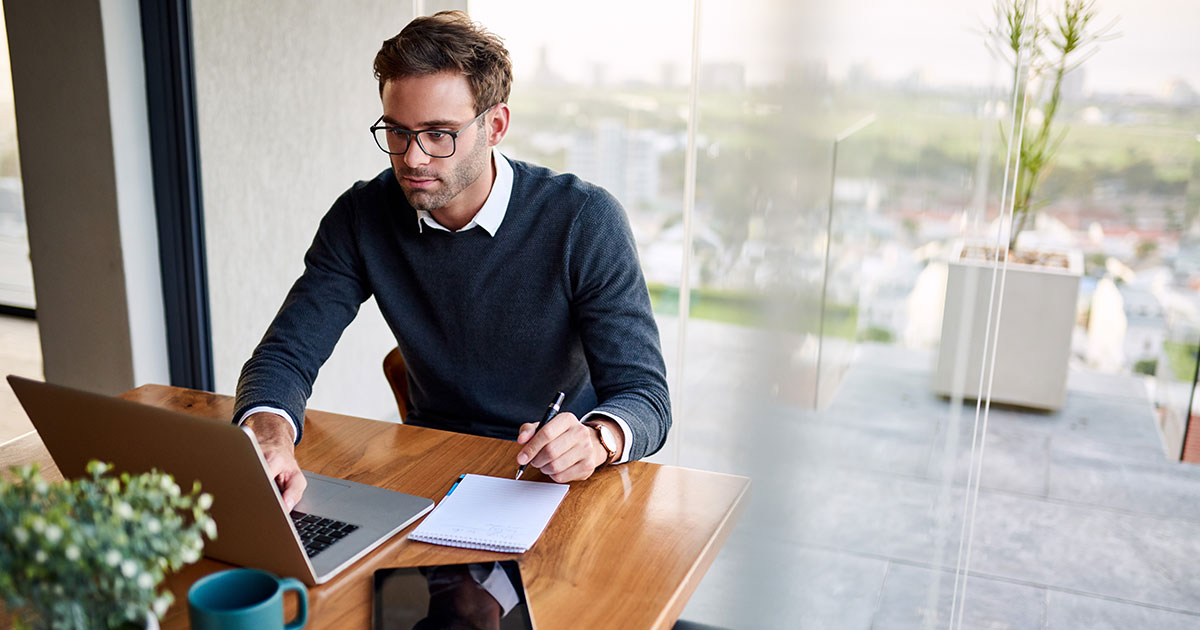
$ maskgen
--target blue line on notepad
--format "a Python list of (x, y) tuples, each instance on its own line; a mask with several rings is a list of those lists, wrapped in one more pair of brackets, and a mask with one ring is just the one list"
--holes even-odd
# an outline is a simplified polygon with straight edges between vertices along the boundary
[(461, 481), (465, 478), (465, 474), (461, 474), (452, 486), (448, 492), (446, 496), (448, 496), (453, 493), (453, 492), (458, 486)]

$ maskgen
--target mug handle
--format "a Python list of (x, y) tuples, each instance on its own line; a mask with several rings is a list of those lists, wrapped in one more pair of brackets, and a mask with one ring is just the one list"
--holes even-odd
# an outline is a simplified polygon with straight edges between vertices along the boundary
[(308, 610), (307, 590), (303, 583), (296, 579), (292, 578), (284, 578), (279, 580), (281, 590), (286, 591), (291, 590), (296, 592), (298, 597), (298, 609), (296, 617), (285, 625), (284, 630), (299, 630), (307, 624)]

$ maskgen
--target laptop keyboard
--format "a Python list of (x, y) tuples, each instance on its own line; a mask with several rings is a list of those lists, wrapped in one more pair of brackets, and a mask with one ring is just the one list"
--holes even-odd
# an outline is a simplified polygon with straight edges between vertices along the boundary
[(334, 543), (357, 529), (359, 526), (336, 520), (322, 517), (293, 510), (290, 514), (304, 546), (306, 552), (309, 557), (314, 557)]

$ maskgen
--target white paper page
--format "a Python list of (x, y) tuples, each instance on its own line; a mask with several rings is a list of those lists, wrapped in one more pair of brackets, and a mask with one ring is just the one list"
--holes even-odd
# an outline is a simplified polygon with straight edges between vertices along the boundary
[(525, 551), (538, 539), (567, 492), (569, 486), (562, 484), (526, 481), (468, 474), (410, 535), (411, 539), (439, 544), (506, 551)]

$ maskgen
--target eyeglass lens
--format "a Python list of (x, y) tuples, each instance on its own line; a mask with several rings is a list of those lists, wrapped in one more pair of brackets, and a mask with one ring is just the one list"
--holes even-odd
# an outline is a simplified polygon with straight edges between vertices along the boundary
[(419, 146), (426, 153), (432, 157), (448, 157), (455, 152), (455, 139), (453, 135), (446, 132), (434, 130), (425, 130), (417, 132), (408, 132), (390, 128), (379, 128), (374, 131), (377, 144), (386, 151), (393, 154), (404, 154), (410, 148), (411, 136), (415, 135)]

